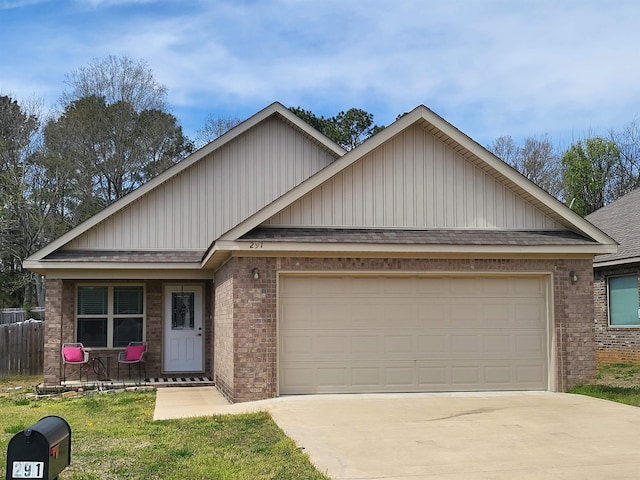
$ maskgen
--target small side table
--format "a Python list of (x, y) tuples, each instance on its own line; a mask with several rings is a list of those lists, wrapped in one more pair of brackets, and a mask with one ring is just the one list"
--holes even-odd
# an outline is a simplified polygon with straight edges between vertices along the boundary
[(110, 366), (111, 356), (106, 355), (104, 356), (95, 355), (90, 358), (93, 370), (97, 377), (98, 381), (111, 381)]

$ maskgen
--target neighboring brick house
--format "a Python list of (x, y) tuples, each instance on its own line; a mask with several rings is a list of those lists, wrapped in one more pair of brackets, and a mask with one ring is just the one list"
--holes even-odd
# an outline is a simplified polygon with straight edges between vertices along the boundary
[(60, 344), (80, 340), (106, 355), (116, 355), (130, 339), (149, 342), (148, 376), (208, 374), (231, 401), (247, 401), (287, 394), (317, 393), (497, 390), (539, 390), (562, 391), (595, 375), (592, 287), (593, 257), (617, 250), (614, 241), (424, 106), (418, 107), (352, 151), (347, 153), (276, 102), (29, 258), (24, 265), (47, 276), (45, 382), (56, 385), (61, 379)]
[(587, 216), (589, 221), (619, 242), (618, 252), (597, 256), (594, 261), (594, 287), (596, 348), (598, 360), (605, 363), (640, 363), (640, 308), (638, 290), (638, 278), (640, 274), (640, 188), (632, 192)]

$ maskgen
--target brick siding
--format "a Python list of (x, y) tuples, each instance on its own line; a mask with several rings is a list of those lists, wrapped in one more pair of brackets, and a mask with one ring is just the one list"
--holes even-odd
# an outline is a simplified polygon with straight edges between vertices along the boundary
[[(555, 338), (556, 391), (564, 391), (573, 385), (591, 380), (595, 375), (595, 339), (594, 330), (593, 273), (591, 259), (414, 259), (280, 258), (233, 257), (215, 273), (215, 286), (210, 282), (205, 283), (205, 357), (207, 372), (212, 371), (218, 388), (230, 401), (239, 402), (274, 397), (277, 393), (277, 273), (283, 271), (336, 272), (471, 272), (479, 274), (494, 272), (522, 272), (551, 274), (553, 279), (553, 307)], [(45, 361), (45, 384), (59, 384), (61, 376), (60, 345), (75, 340), (74, 302), (76, 282), (52, 279), (47, 282)], [(162, 367), (163, 311), (163, 282), (159, 280), (145, 281), (147, 308), (146, 336), (149, 346), (146, 367), (148, 376), (160, 376)], [(117, 350), (104, 352), (112, 355), (112, 377), (116, 366)], [(569, 271), (575, 271), (579, 278), (577, 284), (571, 284)], [(254, 267), (260, 272), (257, 280), (253, 275)]]
[[(277, 271), (346, 272), (471, 272), (479, 274), (494, 272), (551, 273), (553, 280), (553, 313), (555, 320), (555, 340), (556, 390), (563, 391), (576, 384), (587, 382), (595, 377), (595, 345), (593, 319), (593, 272), (591, 259), (569, 259), (565, 260), (533, 259), (359, 259), (333, 258), (272, 258), (234, 257), (216, 273), (215, 326), (215, 376), (218, 387), (229, 400), (237, 402), (275, 397), (277, 390)], [(574, 285), (568, 276), (573, 270), (579, 279)], [(258, 268), (261, 277), (257, 280), (252, 277), (253, 268)]]
[(596, 269), (594, 277), (594, 318), (597, 362), (608, 363), (631, 363), (640, 364), (640, 327), (618, 327), (609, 325), (608, 308), (608, 294), (607, 277), (632, 274), (640, 275), (640, 266), (636, 264), (621, 266), (615, 266)]
[(233, 308), (234, 304), (233, 291), (233, 274), (230, 261), (217, 271), (215, 275), (214, 326), (214, 379), (218, 388), (228, 399), (233, 400), (234, 394), (234, 341)]

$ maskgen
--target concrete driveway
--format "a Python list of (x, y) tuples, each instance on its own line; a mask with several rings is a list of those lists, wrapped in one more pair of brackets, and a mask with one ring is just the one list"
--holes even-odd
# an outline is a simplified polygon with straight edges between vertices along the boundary
[[(268, 410), (280, 427), (306, 451), (315, 465), (334, 480), (376, 479), (395, 480), (437, 479), (637, 479), (640, 471), (640, 408), (569, 394), (541, 393), (337, 395), (283, 397), (266, 401), (228, 405), (215, 390), (201, 388), (192, 390), (193, 408), (189, 409), (185, 389), (159, 389), (155, 418), (161, 419), (182, 416)], [(179, 408), (171, 408), (171, 398), (182, 399)]]

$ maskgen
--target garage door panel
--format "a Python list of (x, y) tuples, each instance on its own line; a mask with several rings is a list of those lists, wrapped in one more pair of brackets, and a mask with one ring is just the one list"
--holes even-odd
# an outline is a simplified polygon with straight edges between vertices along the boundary
[(380, 305), (375, 302), (358, 299), (353, 302), (348, 316), (342, 319), (344, 328), (377, 328), (385, 326), (385, 311)]
[(432, 358), (441, 358), (444, 352), (448, 358), (475, 358), (479, 355), (485, 358), (497, 359), (506, 358), (540, 358), (546, 351), (544, 334), (538, 330), (526, 329), (503, 333), (498, 329), (415, 329), (405, 329), (402, 335), (396, 334), (397, 330), (373, 329), (365, 331), (357, 329), (326, 329), (319, 333), (313, 330), (303, 329), (290, 330), (280, 339), (281, 355), (287, 358), (306, 361), (314, 358), (321, 360), (340, 358), (376, 358), (380, 356), (397, 360), (416, 360)]
[(480, 375), (481, 367), (476, 365), (453, 365), (451, 368), (451, 383), (454, 388), (459, 390), (462, 385), (464, 390), (472, 390), (480, 385)]
[(490, 302), (488, 303), (483, 303), (481, 307), (482, 309), (481, 316), (484, 320), (486, 326), (486, 322), (490, 322), (494, 324), (498, 323), (502, 325), (507, 325), (510, 323), (513, 316), (513, 310), (510, 304), (506, 303), (496, 303)]
[(311, 292), (314, 296), (343, 296), (349, 287), (348, 280), (349, 279), (337, 277), (325, 277), (319, 276), (317, 277), (312, 277)]
[(389, 301), (384, 303), (380, 301), (380, 308), (384, 315), (383, 325), (386, 326), (392, 325), (397, 328), (411, 328), (417, 324), (417, 320), (418, 304), (406, 302), (406, 299), (401, 300), (394, 298)]
[(324, 277), (317, 283), (315, 277), (303, 277), (302, 287), (291, 287), (300, 277), (282, 276), (280, 291), (288, 294), (280, 296), (279, 335), (280, 393), (413, 392), (425, 391), (546, 389), (548, 381), (546, 280), (542, 277), (431, 277), (421, 276), (389, 277)]
[(494, 354), (503, 354), (512, 352), (514, 347), (513, 344), (513, 336), (508, 334), (484, 334), (483, 337), (484, 352)]
[(479, 316), (480, 310), (479, 305), (475, 302), (468, 298), (460, 298), (455, 304), (451, 304), (449, 309), (450, 313), (448, 320), (452, 324), (456, 324), (473, 325), (474, 323), (478, 323), (480, 315)]
[(384, 335), (384, 353), (392, 355), (402, 354), (403, 355), (411, 355), (415, 352), (414, 343), (415, 337), (409, 333), (404, 335)]
[(355, 335), (350, 338), (351, 349), (351, 353), (355, 356), (367, 355), (368, 356), (377, 355), (380, 350), (381, 337), (377, 335)]
[(321, 388), (341, 388), (348, 383), (348, 368), (343, 366), (334, 366), (320, 369), (316, 369), (316, 385)]
[(514, 293), (522, 296), (529, 297), (533, 295), (542, 298), (546, 296), (546, 283), (544, 279), (540, 277), (520, 277), (517, 282), (513, 282), (513, 287)]
[(417, 277), (398, 277), (392, 282), (386, 282), (382, 279), (382, 286), (381, 291), (382, 295), (387, 296), (414, 297), (417, 289)]
[(315, 351), (320, 356), (347, 355), (349, 354), (351, 349), (350, 346), (349, 338), (342, 335), (319, 335), (315, 337)]
[(433, 277), (418, 277), (419, 279), (416, 286), (416, 292), (419, 297), (428, 298), (441, 298), (444, 296), (449, 296), (451, 289), (450, 277), (439, 278)]
[(293, 358), (301, 356), (308, 356), (314, 349), (314, 338), (310, 335), (288, 335), (282, 338), (280, 342), (281, 355), (285, 357), (289, 357)]
[(480, 345), (481, 339), (477, 335), (457, 334), (453, 334), (450, 338), (450, 351), (453, 356), (456, 356), (462, 354), (477, 354), (480, 350)]
[(315, 368), (311, 366), (306, 367), (299, 365), (287, 365), (282, 368), (280, 372), (280, 389), (281, 393), (312, 393), (316, 388)]
[(449, 368), (441, 365), (425, 365), (422, 363), (417, 365), (418, 381), (418, 391), (439, 391), (445, 389), (450, 382)]
[(546, 369), (543, 368), (539, 365), (531, 364), (529, 365), (518, 365), (514, 367), (516, 376), (515, 381), (522, 385), (527, 385), (531, 386), (538, 385), (541, 383), (546, 383), (547, 377)]
[(398, 390), (415, 390), (416, 385), (415, 374), (415, 368), (412, 362), (407, 362), (404, 364), (397, 364), (393, 366), (388, 366), (384, 368), (384, 384), (391, 388)]
[(417, 333), (417, 353), (420, 355), (439, 355), (447, 350), (448, 336), (446, 333), (436, 333), (436, 332), (425, 334), (422, 332)]
[(380, 367), (376, 366), (368, 366), (366, 367), (363, 366), (359, 367), (351, 367), (351, 386), (359, 388), (377, 389), (381, 382), (382, 384), (381, 377), (382, 371)]
[(429, 302), (425, 297), (419, 297), (416, 301), (418, 304), (418, 324), (421, 325), (427, 322), (432, 325), (437, 325), (439, 322), (442, 326), (448, 324), (450, 306), (442, 301), (438, 302), (433, 301)]
[(525, 333), (521, 334), (514, 335), (516, 346), (516, 352), (521, 356), (526, 356), (528, 353), (537, 356), (546, 352), (545, 341), (543, 335), (536, 333)]
[(520, 326), (540, 327), (541, 319), (544, 319), (543, 306), (539, 300), (535, 302), (531, 301), (523, 301), (513, 307), (515, 312), (514, 319), (514, 323)]

